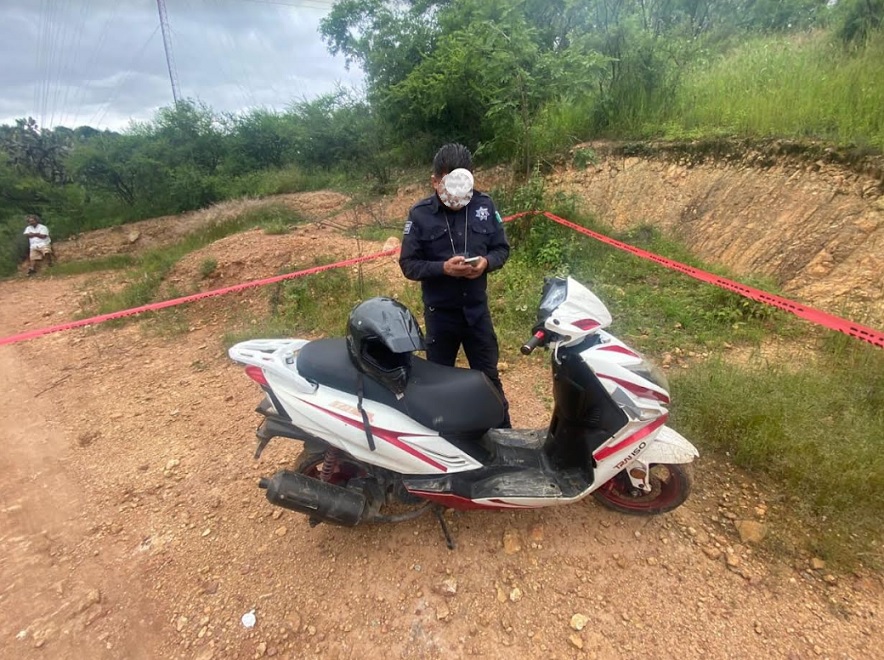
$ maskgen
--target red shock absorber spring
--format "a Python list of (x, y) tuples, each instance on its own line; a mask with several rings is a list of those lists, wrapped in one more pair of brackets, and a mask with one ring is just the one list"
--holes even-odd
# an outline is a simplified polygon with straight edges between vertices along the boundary
[(329, 482), (331, 478), (338, 466), (338, 462), (339, 450), (335, 448), (328, 448), (325, 453), (322, 466), (320, 473), (320, 479), (324, 482)]

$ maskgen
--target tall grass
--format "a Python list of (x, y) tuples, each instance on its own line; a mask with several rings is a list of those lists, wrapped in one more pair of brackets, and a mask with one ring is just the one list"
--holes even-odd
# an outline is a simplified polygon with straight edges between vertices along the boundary
[(597, 101), (595, 95), (576, 96), (561, 98), (544, 106), (529, 129), (527, 149), (530, 145), (529, 160), (546, 164), (553, 164), (573, 145), (592, 136), (592, 132), (587, 120), (593, 113), (593, 108)]
[(128, 268), (134, 266), (138, 260), (131, 254), (114, 254), (94, 259), (82, 260), (57, 263), (53, 266), (53, 275), (73, 275), (89, 273), (100, 271), (117, 270)]
[(795, 37), (768, 37), (755, 39), (728, 53), (709, 61), (699, 61), (684, 78), (674, 102), (662, 119), (669, 137), (702, 136), (721, 134), (756, 137), (818, 137), (844, 144), (863, 144), (884, 148), (884, 56), (884, 31), (873, 34), (861, 48), (848, 49), (825, 33)]
[(880, 524), (884, 517), (884, 457), (880, 445), (884, 432), (884, 352), (846, 337), (837, 347), (823, 346), (817, 363), (774, 363), (758, 358), (742, 366), (717, 359), (702, 363), (672, 377), (675, 404), (673, 420), (680, 430), (706, 448), (727, 453), (740, 467), (770, 476), (790, 509), (797, 511), (812, 523), (811, 548), (830, 559), (855, 562), (858, 557), (871, 564), (882, 562)]
[(263, 196), (311, 191), (332, 187), (339, 189), (353, 187), (352, 173), (340, 168), (335, 170), (307, 169), (293, 165), (285, 168), (260, 170), (222, 181), (221, 188), (225, 200), (245, 196)]
[[(307, 277), (281, 282), (275, 285), (270, 295), (270, 303), (267, 315), (256, 323), (249, 323), (245, 329), (235, 329), (226, 333), (224, 341), (228, 346), (242, 340), (257, 337), (290, 337), (343, 336), (346, 331), (347, 321), (351, 309), (358, 303), (371, 297), (391, 295), (389, 283), (372, 275), (371, 265), (364, 264), (355, 271), (348, 269), (330, 269)], [(419, 286), (405, 288), (396, 298), (405, 305), (420, 319), (422, 311)], [(316, 255), (312, 261), (312, 265), (319, 266), (337, 261), (339, 257), (332, 255)]]
[[(544, 277), (552, 275), (572, 275), (599, 295), (610, 310), (614, 319), (612, 331), (642, 350), (658, 355), (675, 350), (711, 349), (728, 344), (756, 344), (775, 327), (778, 333), (800, 333), (800, 323), (775, 309), (705, 284), (574, 232), (542, 217), (526, 217), (508, 225), (507, 230), (512, 247), (512, 255), (505, 268), (490, 278), (489, 293), (498, 334), (512, 341), (502, 343), (502, 351), (517, 351), (530, 330)], [(541, 177), (534, 177), (528, 184), (517, 189), (495, 191), (495, 200), (509, 213), (538, 208), (546, 208), (581, 225), (651, 252), (728, 277), (734, 277), (728, 270), (706, 265), (691, 255), (685, 247), (665, 237), (652, 227), (644, 226), (624, 232), (613, 232), (584, 212), (575, 198), (559, 195), (547, 196)], [(774, 293), (776, 289), (769, 281), (754, 280), (746, 282)]]

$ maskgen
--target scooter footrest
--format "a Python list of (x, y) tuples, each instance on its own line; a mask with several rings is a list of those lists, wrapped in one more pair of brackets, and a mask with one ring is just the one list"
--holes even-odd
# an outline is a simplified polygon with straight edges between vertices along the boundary
[(497, 446), (508, 447), (516, 447), (537, 450), (542, 448), (546, 437), (547, 429), (525, 430), (527, 429), (490, 429), (487, 434), (487, 438), (490, 443)]
[(498, 498), (502, 497), (513, 498), (551, 498), (562, 497), (563, 493), (555, 477), (541, 470), (527, 469), (494, 475), (473, 484), (472, 499)]

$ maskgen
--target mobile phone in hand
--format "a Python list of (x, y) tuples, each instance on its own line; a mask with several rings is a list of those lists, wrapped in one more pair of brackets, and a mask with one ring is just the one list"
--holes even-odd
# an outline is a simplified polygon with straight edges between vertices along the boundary
[(463, 263), (467, 265), (472, 265), (470, 266), (476, 265), (480, 262), (481, 258), (480, 256), (475, 256), (473, 257), (468, 257), (464, 259)]

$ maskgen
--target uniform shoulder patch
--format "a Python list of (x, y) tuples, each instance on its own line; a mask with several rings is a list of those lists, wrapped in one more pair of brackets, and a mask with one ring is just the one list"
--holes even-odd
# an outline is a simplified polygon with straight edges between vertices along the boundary
[(503, 221), (501, 216), (499, 212), (497, 211), (495, 211), (495, 217), (498, 223), (501, 224), (502, 224)]
[(405, 235), (409, 234), (412, 228), (413, 224), (412, 220), (408, 220), (405, 224), (403, 232), (404, 236)]

